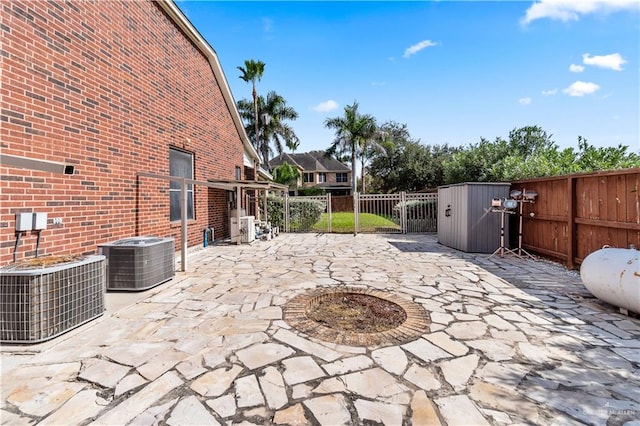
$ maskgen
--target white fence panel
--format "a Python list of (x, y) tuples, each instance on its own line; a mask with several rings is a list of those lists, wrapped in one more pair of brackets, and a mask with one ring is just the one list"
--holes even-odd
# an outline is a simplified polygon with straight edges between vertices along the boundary
[(424, 233), (437, 232), (437, 207), (438, 197), (437, 193), (415, 193), (409, 194), (403, 192), (394, 194), (364, 194), (356, 193), (353, 198), (354, 203), (353, 216), (353, 228), (345, 229), (343, 222), (340, 228), (333, 226), (332, 203), (330, 194), (319, 196), (286, 196), (280, 199), (282, 209), (277, 209), (278, 217), (270, 217), (271, 222), (279, 223), (282, 231), (287, 232), (343, 232), (364, 233)]

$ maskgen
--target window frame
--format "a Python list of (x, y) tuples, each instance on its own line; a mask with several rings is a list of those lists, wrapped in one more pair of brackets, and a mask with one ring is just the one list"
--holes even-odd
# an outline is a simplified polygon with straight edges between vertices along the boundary
[(303, 182), (306, 183), (315, 183), (315, 179), (314, 174), (313, 172), (303, 172)]
[(326, 183), (327, 181), (327, 173), (323, 172), (319, 172), (318, 175), (318, 183)]
[[(348, 183), (349, 179), (348, 178), (348, 173), (346, 172), (336, 172), (336, 182), (339, 183)], [(344, 176), (344, 178), (341, 178), (341, 176)]]
[[(194, 163), (195, 157), (194, 153), (174, 147), (169, 147), (169, 174), (173, 177), (183, 177), (187, 179), (194, 179), (195, 168)], [(180, 182), (176, 181), (170, 181), (169, 189), (170, 207), (170, 223), (180, 222), (182, 214), (180, 204)], [(193, 184), (186, 184), (187, 198), (187, 220), (195, 220), (195, 193)], [(183, 160), (182, 169), (187, 169), (184, 165), (184, 160), (189, 158), (189, 173), (175, 174), (180, 165), (174, 163), (179, 160)]]

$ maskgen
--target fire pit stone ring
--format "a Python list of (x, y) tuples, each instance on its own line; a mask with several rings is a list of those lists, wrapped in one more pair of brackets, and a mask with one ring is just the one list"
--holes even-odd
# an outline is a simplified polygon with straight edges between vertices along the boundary
[(327, 342), (344, 345), (370, 347), (404, 343), (415, 339), (428, 332), (429, 320), (428, 313), (421, 305), (387, 291), (382, 291), (366, 287), (344, 286), (332, 286), (330, 287), (320, 287), (295, 296), (284, 305), (283, 314), (284, 321), (295, 329), (310, 336)]

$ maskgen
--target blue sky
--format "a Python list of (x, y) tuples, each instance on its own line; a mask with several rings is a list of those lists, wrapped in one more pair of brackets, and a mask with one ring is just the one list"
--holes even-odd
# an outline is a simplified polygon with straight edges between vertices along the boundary
[(299, 152), (329, 147), (335, 133), (324, 127), (324, 119), (343, 115), (343, 108), (357, 99), (362, 113), (372, 114), (381, 123), (390, 120), (406, 124), (412, 136), (425, 144), (469, 145), (485, 138), (507, 137), (510, 129), (535, 124), (546, 130), (560, 147), (577, 147), (578, 134), (597, 146), (628, 145), (633, 151), (640, 152), (640, 2), (636, 0), (546, 0), (538, 1), (434, 1), (322, 2), (178, 1), (178, 6), (216, 51), (236, 100), (251, 97), (251, 85), (241, 80), (237, 69), (247, 58), (266, 62), (265, 73), (256, 88), (261, 95), (275, 89), (298, 112), (299, 118), (291, 123), (300, 139)]

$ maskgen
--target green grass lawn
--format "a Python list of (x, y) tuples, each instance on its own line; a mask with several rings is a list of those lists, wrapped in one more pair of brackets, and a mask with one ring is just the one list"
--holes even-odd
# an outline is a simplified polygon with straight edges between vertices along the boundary
[[(378, 215), (367, 213), (360, 213), (359, 219), (360, 227), (360, 232), (370, 232), (384, 230), (398, 230), (402, 228), (392, 221), (384, 217)], [(348, 233), (353, 232), (355, 227), (354, 214), (349, 212), (337, 212), (332, 214), (332, 227), (331, 231), (335, 233)], [(325, 212), (317, 223), (313, 225), (312, 230), (318, 232), (326, 232), (328, 228), (327, 226), (328, 220), (327, 215)]]

